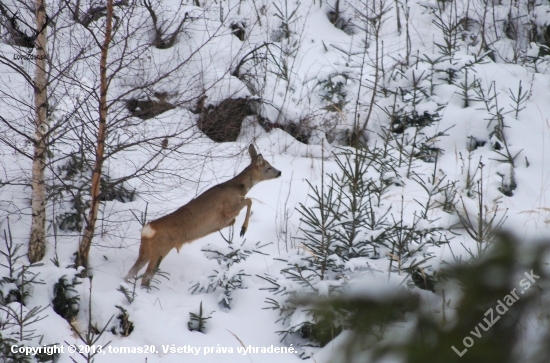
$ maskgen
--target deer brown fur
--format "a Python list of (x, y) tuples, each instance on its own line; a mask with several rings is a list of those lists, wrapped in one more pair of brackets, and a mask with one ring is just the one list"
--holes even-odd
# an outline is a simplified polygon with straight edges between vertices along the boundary
[(257, 183), (279, 177), (282, 173), (270, 165), (262, 156), (258, 155), (253, 145), (249, 145), (249, 152), (252, 160), (250, 165), (232, 179), (211, 188), (175, 211), (145, 225), (141, 233), (141, 243), (137, 260), (128, 273), (126, 279), (132, 278), (148, 263), (146, 271), (142, 279), (142, 286), (149, 286), (152, 276), (163, 258), (174, 248), (179, 251), (183, 244), (188, 243), (234, 224), (235, 220), (242, 208), (247, 207), (246, 217), (239, 235), (244, 236), (248, 226), (252, 202), (245, 194)]

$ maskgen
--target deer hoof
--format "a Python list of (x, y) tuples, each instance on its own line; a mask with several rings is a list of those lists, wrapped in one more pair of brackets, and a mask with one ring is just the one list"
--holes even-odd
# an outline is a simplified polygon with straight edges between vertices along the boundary
[(240, 237), (243, 237), (246, 232), (246, 228), (244, 227), (241, 228)]

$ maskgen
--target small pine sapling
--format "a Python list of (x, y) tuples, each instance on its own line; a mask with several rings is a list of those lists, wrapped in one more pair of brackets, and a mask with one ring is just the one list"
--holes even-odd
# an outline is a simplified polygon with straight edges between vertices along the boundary
[(8, 276), (3, 276), (0, 280), (0, 300), (0, 305), (6, 305), (15, 301), (22, 303), (22, 297), (16, 283), (20, 272), (19, 261), (25, 254), (19, 254), (19, 249), (24, 245), (20, 244), (15, 245), (13, 241), (9, 220), (8, 218), (7, 223), (7, 230), (3, 231), (4, 240), (6, 248), (6, 252), (0, 250), (0, 254), (4, 257), (5, 261), (4, 263), (0, 263), (0, 266), (5, 267), (8, 271)]
[[(493, 151), (503, 158), (493, 160), (510, 165), (510, 172), (506, 175), (502, 174), (498, 175), (502, 178), (501, 186), (499, 189), (503, 194), (509, 197), (513, 196), (513, 191), (517, 186), (515, 175), (516, 160), (523, 148), (514, 154), (511, 152), (506, 136), (505, 130), (507, 127), (505, 124), (505, 117), (508, 112), (504, 112), (504, 108), (498, 106), (498, 94), (496, 90), (496, 84), (494, 80), (486, 93), (480, 86), (478, 92), (478, 97), (483, 100), (487, 111), (490, 115), (488, 126), (489, 128), (494, 121), (495, 125), (489, 136), (493, 145)], [(512, 94), (511, 99), (515, 102), (514, 109), (517, 118), (518, 113), (524, 108), (524, 104), (528, 98), (528, 92), (522, 93), (521, 83), (520, 83), (517, 96)], [(491, 90), (493, 94), (491, 97)]]
[[(160, 279), (160, 277), (168, 281), (170, 281), (170, 273), (167, 272), (160, 269), (160, 264), (162, 260), (162, 256), (158, 262), (154, 270), (153, 276), (151, 278), (151, 282), (152, 284), (148, 286), (143, 286), (142, 284), (142, 288), (144, 288), (148, 291), (152, 289), (154, 289), (158, 290), (159, 288), (153, 285), (159, 285), (163, 282)], [(134, 284), (137, 283), (137, 278), (134, 279)]]
[(129, 319), (129, 315), (126, 309), (118, 305), (114, 306), (121, 311), (117, 317), (118, 321), (120, 322), (111, 328), (111, 334), (118, 335), (124, 337), (128, 336), (133, 332), (134, 328), (134, 323)]
[[(304, 265), (297, 269), (297, 274), (305, 284), (310, 284), (315, 280), (325, 280), (332, 271), (342, 270), (342, 262), (338, 256), (337, 251), (340, 247), (339, 240), (339, 233), (338, 228), (342, 221), (343, 212), (340, 209), (342, 201), (333, 181), (325, 188), (322, 184), (320, 190), (317, 186), (313, 186), (308, 180), (311, 192), (309, 196), (314, 202), (314, 206), (308, 207), (300, 203), (300, 207), (299, 212), (302, 216), (300, 220), (308, 227), (300, 229), (304, 235), (302, 239), (303, 249), (307, 251), (307, 256), (303, 257)], [(293, 268), (288, 270), (290, 274), (295, 274)], [(307, 274), (302, 274), (303, 270), (307, 270)]]
[(458, 25), (458, 20), (452, 9), (446, 13), (444, 9), (439, 4), (440, 8), (438, 10), (433, 12), (434, 19), (432, 22), (437, 28), (441, 30), (443, 41), (443, 43), (434, 43), (440, 53), (447, 64), (442, 66), (440, 71), (446, 73), (446, 80), (448, 84), (453, 84), (455, 80), (458, 71), (457, 66), (459, 62), (455, 61), (455, 55), (458, 49), (459, 51), (458, 36), (460, 29)]
[[(400, 275), (404, 272), (410, 274), (415, 270), (421, 267), (425, 267), (427, 261), (434, 257), (432, 252), (426, 252), (426, 248), (431, 245), (439, 246), (443, 242), (435, 234), (439, 228), (428, 226), (426, 229), (421, 226), (426, 222), (421, 222), (422, 217), (415, 215), (412, 223), (407, 223), (403, 221), (404, 213), (404, 199), (402, 196), (401, 211), (397, 219), (392, 213), (393, 225), (388, 229), (386, 242), (391, 248), (391, 252), (387, 252), (390, 259), (388, 273), (396, 272)], [(392, 267), (395, 260), (396, 266)], [(429, 210), (429, 206), (424, 207)]]
[(134, 301), (137, 295), (136, 290), (138, 282), (143, 276), (143, 274), (139, 274), (141, 275), (137, 275), (132, 278), (127, 280), (127, 283), (131, 285), (131, 290), (126, 287), (127, 286), (121, 285), (117, 288), (117, 291), (121, 292), (125, 297), (130, 304)]
[(243, 277), (248, 275), (243, 272), (245, 271), (234, 266), (244, 261), (254, 253), (265, 254), (258, 250), (270, 244), (271, 243), (263, 244), (259, 242), (255, 244), (245, 244), (245, 240), (238, 249), (230, 245), (221, 247), (213, 244), (206, 245), (202, 249), (208, 259), (217, 260), (219, 268), (213, 270), (213, 274), (199, 280), (191, 281), (192, 286), (189, 289), (192, 293), (203, 292), (207, 293), (213, 291), (222, 290), (218, 297), (218, 303), (224, 307), (230, 309), (231, 305), (231, 294), (234, 290), (244, 288), (243, 283)]
[(454, 182), (447, 181), (447, 184), (440, 189), (439, 198), (436, 199), (436, 202), (443, 211), (447, 213), (453, 213), (455, 210), (455, 206), (458, 189), (457, 185), (457, 181), (452, 181)]
[(459, 92), (456, 92), (462, 97), (463, 103), (463, 108), (468, 108), (472, 104), (470, 103), (476, 99), (471, 96), (472, 91), (479, 86), (478, 85), (479, 80), (474, 75), (472, 80), (469, 79), (469, 72), (468, 74), (469, 69), (476, 71), (472, 68), (468, 67), (464, 67), (463, 71), (464, 75), (462, 82), (458, 83), (457, 86), (459, 88)]
[(435, 77), (439, 64), (445, 61), (445, 56), (441, 56), (433, 59), (424, 54), (420, 61), (429, 65), (429, 72), (426, 78), (429, 82), (430, 86), (429, 89), (429, 93), (430, 97), (434, 96), (434, 90), (436, 85), (440, 84), (435, 82), (438, 80)]
[[(466, 249), (472, 258), (480, 256), (491, 246), (498, 234), (507, 219), (507, 208), (503, 213), (499, 213), (498, 206), (495, 205), (494, 209), (491, 213), (485, 204), (485, 197), (482, 179), (476, 182), (477, 188), (475, 195), (476, 207), (477, 211), (475, 216), (467, 209), (463, 199), (461, 198), (462, 209), (456, 211), (460, 221), (459, 227), (463, 228), (470, 237), (476, 242), (477, 252), (474, 252), (470, 249)], [(496, 217), (501, 214), (499, 218)]]
[(0, 252), (7, 261), (0, 265), (8, 269), (9, 275), (0, 279), (0, 286), (7, 286), (3, 291), (7, 291), (7, 294), (0, 292), (0, 311), (6, 315), (2, 322), (2, 330), (16, 339), (20, 344), (24, 341), (31, 341), (39, 336), (35, 334), (37, 330), (29, 328), (29, 326), (47, 317), (39, 315), (48, 307), (36, 306), (30, 309), (26, 305), (35, 285), (39, 285), (46, 284), (38, 278), (39, 274), (32, 271), (34, 268), (43, 266), (42, 262), (29, 265), (23, 264), (18, 260), (23, 256), (18, 254), (21, 245), (14, 245), (10, 224), (8, 219), (7, 228), (3, 233), (6, 247), (6, 252)]
[[(102, 329), (98, 329), (92, 320), (92, 284), (93, 276), (88, 276), (89, 282), (88, 316), (88, 322), (86, 331), (81, 333), (78, 329), (73, 329), (74, 333), (77, 335), (81, 342), (90, 347), (96, 347), (98, 342), (103, 335), (112, 320), (114, 316), (111, 316), (105, 325)], [(98, 349), (80, 350), (75, 351), (83, 358), (86, 363), (91, 363), (94, 361), (94, 357), (99, 354), (102, 350)], [(101, 346), (108, 346), (111, 341), (107, 342)], [(66, 341), (65, 344), (72, 345)], [(72, 357), (71, 359), (76, 362)]]
[(72, 324), (78, 315), (80, 304), (80, 297), (77, 293), (75, 286), (80, 284), (83, 282), (78, 281), (76, 275), (70, 283), (66, 278), (66, 276), (62, 276), (54, 286), (53, 290), (54, 294), (54, 298), (52, 302), (54, 311), (63, 318), (70, 324)]
[(346, 100), (348, 92), (346, 86), (348, 84), (350, 77), (347, 73), (333, 73), (323, 80), (319, 80), (316, 86), (320, 89), (319, 94), (320, 97), (326, 105), (325, 110), (333, 112), (342, 112), (343, 108), (348, 102)]
[(190, 312), (189, 314), (188, 329), (190, 331), (196, 331), (200, 332), (204, 334), (205, 333), (206, 323), (208, 319), (211, 319), (211, 316), (204, 316), (203, 313), (202, 301), (201, 300), (199, 311), (198, 313), (194, 313)]
[(351, 150), (347, 149), (342, 149), (340, 154), (335, 159), (340, 171), (334, 175), (330, 176), (335, 185), (341, 192), (343, 215), (345, 216), (340, 225), (342, 228), (338, 231), (339, 235), (338, 241), (341, 246), (336, 252), (345, 260), (352, 258), (369, 256), (373, 251), (370, 242), (362, 232), (367, 228), (368, 221), (372, 215), (372, 202), (370, 198), (373, 180), (365, 177), (372, 164), (379, 161), (375, 158), (369, 158), (368, 149), (361, 145)]

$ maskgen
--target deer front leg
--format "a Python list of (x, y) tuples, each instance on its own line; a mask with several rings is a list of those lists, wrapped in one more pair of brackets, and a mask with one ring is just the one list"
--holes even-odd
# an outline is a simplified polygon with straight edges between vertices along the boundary
[(243, 202), (243, 204), (247, 206), (247, 212), (246, 217), (241, 229), (240, 236), (243, 237), (247, 230), (251, 211), (252, 200), (247, 198), (245, 198)]

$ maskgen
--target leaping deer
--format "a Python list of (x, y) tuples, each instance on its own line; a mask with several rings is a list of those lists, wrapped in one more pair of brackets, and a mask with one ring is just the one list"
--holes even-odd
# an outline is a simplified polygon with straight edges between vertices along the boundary
[(178, 253), (183, 244), (188, 243), (234, 224), (237, 217), (242, 208), (247, 207), (246, 217), (241, 229), (240, 236), (244, 236), (247, 230), (251, 211), (252, 200), (246, 197), (247, 192), (256, 184), (262, 181), (276, 178), (281, 176), (281, 172), (270, 165), (262, 156), (258, 155), (253, 145), (249, 145), (251, 164), (240, 173), (232, 179), (211, 188), (175, 211), (145, 225), (141, 232), (141, 243), (137, 260), (128, 273), (125, 279), (134, 278), (144, 265), (148, 263), (141, 285), (148, 287), (153, 274), (163, 258), (175, 247)]

